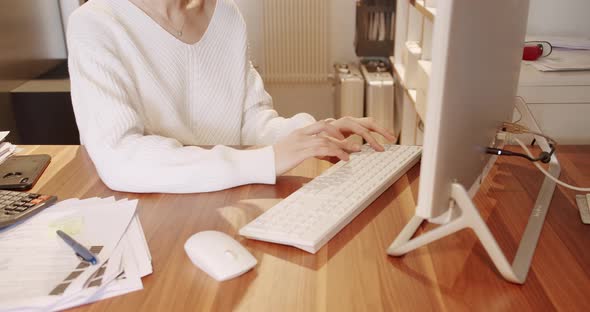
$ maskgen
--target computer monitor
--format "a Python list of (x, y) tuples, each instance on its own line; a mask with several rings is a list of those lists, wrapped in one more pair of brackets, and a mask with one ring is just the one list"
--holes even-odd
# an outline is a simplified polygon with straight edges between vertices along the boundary
[[(421, 164), (419, 193), (416, 214), (387, 252), (392, 255), (400, 255), (464, 228), (469, 227), (474, 230), (501, 273), (507, 279), (516, 283), (524, 282), (548, 204), (547, 200), (541, 218), (535, 217), (528, 225), (513, 265), (510, 265), (471, 200), (477, 189), (490, 155), (485, 155), (486, 147), (493, 145), (498, 132), (505, 121), (510, 121), (513, 113), (528, 15), (528, 0), (475, 1), (471, 0), (437, 1), (432, 50), (432, 70), (429, 82), (423, 153)], [(430, 232), (412, 239), (413, 234), (423, 220), (444, 224)], [(549, 183), (547, 190), (552, 192), (555, 185)]]
[(484, 153), (486, 147), (491, 145), (503, 122), (510, 121), (513, 112), (528, 15), (528, 1), (517, 0), (483, 1), (457, 0), (438, 2), (432, 50), (432, 74), (429, 84), (427, 111), (417, 214), (424, 218), (435, 218), (448, 210), (452, 183), (457, 182), (470, 189), (481, 174), (489, 158)]

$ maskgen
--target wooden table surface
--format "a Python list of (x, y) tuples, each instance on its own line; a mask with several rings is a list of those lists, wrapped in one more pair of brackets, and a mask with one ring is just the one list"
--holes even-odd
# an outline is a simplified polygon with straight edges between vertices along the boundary
[[(471, 231), (463, 231), (399, 258), (387, 256), (385, 250), (413, 214), (418, 190), (419, 164), (412, 169), (314, 255), (292, 247), (244, 239), (237, 234), (239, 228), (328, 168), (329, 164), (316, 160), (307, 161), (278, 180), (276, 185), (250, 185), (212, 193), (182, 195), (121, 193), (109, 190), (100, 180), (85, 150), (78, 146), (25, 146), (23, 153), (46, 153), (53, 156), (52, 163), (32, 191), (56, 195), (61, 199), (115, 196), (119, 198), (139, 199), (139, 215), (153, 258), (154, 273), (143, 278), (144, 290), (102, 301), (74, 309), (88, 311), (379, 311), (553, 311), (590, 311), (590, 225), (582, 225), (573, 192), (558, 186), (553, 198), (526, 283), (518, 286), (505, 281), (496, 271), (482, 246)], [(524, 159), (500, 158), (474, 200), (508, 258), (512, 259), (543, 178), (542, 174)], [(219, 283), (194, 266), (184, 252), (183, 244), (192, 234), (204, 230), (216, 230), (225, 232), (239, 240), (260, 262), (255, 268), (241, 277)], [(558, 156), (562, 165), (562, 179), (575, 184), (590, 186), (590, 146), (559, 146)]]

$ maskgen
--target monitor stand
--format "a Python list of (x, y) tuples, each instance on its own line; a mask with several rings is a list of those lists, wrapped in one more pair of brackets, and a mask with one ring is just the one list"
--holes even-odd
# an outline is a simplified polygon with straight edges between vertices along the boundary
[[(556, 185), (553, 181), (545, 177), (521, 240), (511, 265), (484, 221), (466, 189), (460, 184), (453, 182), (451, 192), (452, 206), (449, 210), (449, 221), (430, 231), (415, 238), (412, 238), (418, 228), (426, 219), (415, 215), (404, 228), (388, 249), (387, 254), (395, 256), (399, 256), (461, 230), (467, 228), (471, 228), (480, 241), (501, 275), (508, 281), (519, 284), (524, 284), (531, 265), (532, 259)], [(526, 104), (517, 98), (516, 106), (521, 113), (523, 122), (533, 131), (541, 132), (538, 126)], [(549, 164), (548, 172), (554, 177), (558, 177), (560, 173), (560, 166), (554, 153)], [(549, 151), (549, 143), (543, 138), (537, 137), (538, 145), (545, 151)]]

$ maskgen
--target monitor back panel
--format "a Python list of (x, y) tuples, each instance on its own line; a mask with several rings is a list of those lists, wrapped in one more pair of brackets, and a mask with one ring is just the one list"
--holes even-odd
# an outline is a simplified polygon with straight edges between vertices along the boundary
[(516, 92), (528, 13), (528, 0), (475, 1), (471, 0), (438, 1), (436, 19), (434, 27), (432, 53), (432, 73), (429, 84), (423, 153), (417, 215), (426, 218), (436, 217), (448, 210), (452, 182), (459, 182), (469, 189), (480, 175), (489, 158), (483, 153), (485, 147), (491, 144), (502, 122), (509, 120), (513, 110), (513, 102)]

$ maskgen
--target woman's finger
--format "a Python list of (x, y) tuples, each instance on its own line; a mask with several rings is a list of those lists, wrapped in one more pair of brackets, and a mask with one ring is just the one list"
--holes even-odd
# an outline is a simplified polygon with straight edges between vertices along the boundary
[(338, 129), (338, 128), (324, 121), (320, 121), (306, 127), (300, 129), (301, 133), (305, 135), (315, 135), (324, 132), (329, 135), (333, 137), (342, 140), (346, 138), (342, 134)]
[(366, 128), (374, 132), (378, 133), (388, 140), (388, 141), (393, 142), (397, 139), (396, 138), (392, 131), (386, 129), (380, 126), (376, 123), (370, 118), (359, 118), (355, 120), (357, 122)]
[(335, 157), (339, 159), (340, 160), (348, 161), (350, 159), (349, 154), (338, 148), (324, 147), (312, 147), (308, 149), (304, 152), (307, 154), (307, 158), (315, 157), (324, 158), (331, 157)]
[(308, 141), (305, 151), (307, 157), (337, 157), (342, 160), (349, 160), (349, 154), (338, 145), (329, 138), (323, 137), (318, 137)]
[(345, 138), (345, 137), (340, 131), (338, 128), (332, 125), (327, 122), (325, 122), (326, 127), (325, 134), (327, 134), (330, 136), (339, 140), (344, 140)]
[(361, 150), (361, 146), (353, 141), (344, 139), (345, 140), (339, 140), (335, 138), (331, 137), (323, 136), (325, 137), (320, 136), (313, 139), (316, 140), (316, 143), (321, 143), (322, 141), (320, 140), (325, 139), (329, 140), (343, 150), (349, 153), (358, 152)]
[(372, 135), (369, 129), (366, 128), (359, 123), (353, 120), (349, 119), (345, 121), (344, 120), (345, 124), (343, 126), (347, 128), (350, 131), (364, 138), (370, 146), (374, 149), (378, 151), (384, 151), (384, 149), (382, 145), (377, 142), (377, 141)]

